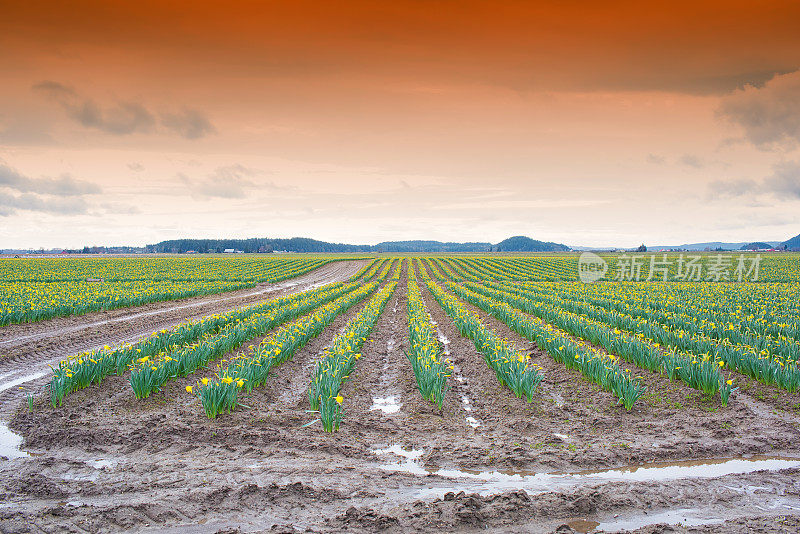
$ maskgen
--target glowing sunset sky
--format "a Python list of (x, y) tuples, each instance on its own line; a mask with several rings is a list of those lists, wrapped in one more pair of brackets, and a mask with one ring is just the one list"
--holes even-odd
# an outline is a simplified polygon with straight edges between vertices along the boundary
[(478, 2), (441, 0), (342, 2), (8, 2), (0, 5), (0, 248), (152, 243), (178, 237), (307, 237), (362, 244), (403, 238), (495, 242), (517, 234), (574, 245), (676, 244), (703, 241), (783, 240), (800, 233), (800, 8), (797, 1), (656, 2), (628, 1)]

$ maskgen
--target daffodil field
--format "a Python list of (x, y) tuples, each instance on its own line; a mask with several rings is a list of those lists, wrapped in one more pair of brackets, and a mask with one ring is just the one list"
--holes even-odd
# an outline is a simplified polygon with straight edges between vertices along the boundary
[(0, 258), (0, 326), (16, 323), (34, 322), (62, 316), (78, 315), (97, 310), (105, 310), (237, 290), (252, 287), (259, 283), (274, 283), (306, 273), (333, 260), (329, 258), (299, 257), (207, 257), (134, 258)]
[[(578, 257), (566, 254), (558, 256), (446, 256), (407, 258), (378, 257), (367, 262), (349, 279), (162, 330), (135, 344), (105, 348), (67, 358), (54, 367), (49, 391), (53, 407), (61, 406), (68, 393), (101, 383), (108, 375), (127, 375), (134, 398), (143, 399), (162, 389), (171, 380), (190, 376), (186, 391), (210, 419), (235, 411), (244, 397), (268, 382), (273, 371), (360, 303), (366, 301), (318, 355), (308, 377), (308, 408), (318, 414), (324, 431), (337, 431), (345, 418), (344, 384), (357, 365), (372, 366), (376, 363), (362, 358), (362, 351), (389, 300), (403, 290), (408, 332), (403, 349), (421, 398), (444, 410), (456, 358), (481, 357), (501, 385), (521, 400), (535, 402), (548, 365), (568, 370), (576, 380), (588, 380), (609, 393), (612, 401), (631, 411), (648, 391), (645, 378), (670, 381), (718, 400), (721, 407), (735, 401), (737, 388), (746, 377), (790, 394), (800, 391), (800, 256), (793, 254), (768, 255), (756, 266), (749, 255), (737, 264), (762, 276), (757, 280), (663, 279), (686, 271), (682, 258), (675, 267), (657, 263), (653, 255), (641, 255), (640, 264), (660, 271), (645, 270), (643, 281), (618, 280), (608, 275), (589, 281), (578, 281)], [(303, 273), (330, 260), (307, 257), (252, 261), (216, 258), (204, 267), (200, 259), (148, 259), (147, 265), (131, 266), (127, 279), (107, 284), (143, 284), (149, 275), (177, 290), (213, 292)], [(67, 294), (82, 284), (81, 277), (99, 272), (99, 260), (81, 260), (74, 273), (48, 264), (33, 267), (25, 281), (23, 267), (3, 265), (4, 284), (48, 284), (69, 289), (51, 296), (52, 308), (42, 314), (66, 315), (70, 312), (55, 306), (97, 306), (100, 301)], [(431, 315), (437, 306), (459, 334), (472, 342), (479, 355), (461, 354), (446, 356)], [(35, 320), (36, 314), (13, 315), (9, 304), (19, 293), (3, 293), (4, 322)], [(109, 281), (125, 271), (125, 260), (102, 266)], [(714, 255), (704, 255), (705, 264), (693, 263), (695, 272), (715, 272)], [(519, 336), (537, 348), (519, 350)], [(738, 255), (729, 256), (726, 265), (736, 268)], [(619, 264), (608, 258), (609, 271)]]

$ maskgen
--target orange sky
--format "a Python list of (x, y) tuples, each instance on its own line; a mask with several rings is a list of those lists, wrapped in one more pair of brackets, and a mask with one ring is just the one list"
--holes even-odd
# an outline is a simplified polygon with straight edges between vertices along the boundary
[(498, 241), (511, 234), (589, 245), (718, 240), (785, 239), (799, 232), (800, 168), (797, 143), (800, 138), (800, 2), (483, 2), (422, 0), (383, 2), (5, 2), (0, 12), (0, 247), (152, 242), (173, 237), (300, 235), (355, 243), (412, 238)]

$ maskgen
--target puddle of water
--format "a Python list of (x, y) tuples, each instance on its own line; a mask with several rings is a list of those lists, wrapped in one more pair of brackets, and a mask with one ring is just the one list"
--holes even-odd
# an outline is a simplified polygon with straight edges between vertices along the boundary
[(423, 467), (419, 461), (425, 451), (414, 449), (406, 450), (400, 444), (396, 444), (384, 449), (377, 449), (372, 452), (380, 456), (390, 454), (401, 457), (403, 462), (399, 463), (388, 464), (391, 468), (386, 470), (401, 472), (422, 476), (426, 476), (430, 473)]
[[(461, 403), (462, 407), (467, 414), (465, 420), (467, 425), (474, 429), (478, 428), (482, 423), (471, 414), (472, 410), (473, 409), (469, 398), (466, 394), (461, 394)], [(462, 385), (466, 385), (467, 383), (466, 379), (462, 375), (458, 366), (454, 365), (453, 372), (453, 377)]]
[(43, 371), (23, 376), (13, 380), (0, 384), (0, 392), (2, 392), (25, 383), (45, 376), (50, 372), (49, 368), (47, 371)]
[(613, 477), (627, 481), (665, 481), (683, 478), (709, 478), (735, 474), (749, 473), (761, 470), (777, 470), (800, 466), (800, 459), (762, 456), (755, 456), (750, 458), (737, 458), (702, 460), (691, 460), (672, 462), (660, 462), (639, 466), (631, 466), (615, 470), (587, 472), (576, 475), (588, 478), (606, 478)]
[(94, 472), (92, 473), (63, 473), (60, 478), (64, 480), (70, 481), (89, 482), (96, 482), (98, 478), (98, 474)]
[(717, 517), (711, 518), (702, 516), (699, 510), (689, 509), (680, 509), (676, 510), (669, 510), (658, 513), (652, 513), (645, 516), (639, 516), (622, 520), (615, 520), (607, 522), (600, 522), (595, 528), (607, 531), (634, 530), (649, 525), (661, 523), (672, 524), (680, 524), (684, 526), (698, 526), (724, 523), (724, 519)]
[(437, 334), (438, 340), (442, 343), (443, 347), (443, 350), (445, 355), (449, 355), (450, 353), (449, 347), (450, 341), (447, 337), (448, 336), (444, 335), (437, 327)]
[(422, 451), (412, 451), (415, 455), (405, 456), (402, 464), (382, 464), (379, 468), (389, 471), (402, 471), (423, 476), (434, 475), (449, 479), (462, 481), (455, 486), (421, 489), (418, 494), (422, 498), (442, 495), (448, 491), (462, 491), (475, 492), (485, 495), (522, 489), (532, 493), (565, 489), (581, 484), (599, 484), (623, 481), (650, 481), (661, 482), (689, 478), (710, 478), (736, 474), (743, 474), (763, 470), (778, 470), (800, 466), (800, 459), (771, 457), (738, 458), (656, 463), (601, 471), (588, 471), (572, 473), (538, 473), (464, 470), (444, 468), (433, 470), (427, 469), (417, 461), (422, 456)]
[(0, 422), (0, 455), (9, 459), (25, 457), (31, 456), (29, 454), (21, 449), (23, 442), (23, 438), (19, 435), (13, 432), (4, 424)]
[(107, 467), (110, 468), (114, 468), (118, 464), (118, 460), (104, 459), (98, 459), (94, 460), (89, 460), (85, 461), (86, 464), (96, 469), (102, 469)]
[(386, 414), (393, 414), (398, 412), (403, 404), (399, 402), (399, 395), (393, 395), (383, 398), (373, 396), (373, 403), (369, 411), (379, 410)]
[(566, 524), (575, 531), (579, 533), (587, 533), (592, 531), (596, 529), (601, 524), (598, 522), (585, 519), (574, 519), (566, 521)]

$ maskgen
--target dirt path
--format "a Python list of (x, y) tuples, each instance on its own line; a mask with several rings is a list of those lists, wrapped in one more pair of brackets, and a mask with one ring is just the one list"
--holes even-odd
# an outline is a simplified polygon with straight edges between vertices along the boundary
[(339, 261), (330, 263), (303, 275), (275, 284), (261, 284), (256, 288), (209, 296), (149, 304), (144, 306), (91, 313), (79, 316), (54, 319), (37, 323), (6, 326), (0, 329), (0, 399), (0, 419), (6, 418), (27, 392), (36, 391), (44, 382), (50, 371), (50, 367), (66, 356), (103, 347), (135, 342), (158, 330), (171, 327), (181, 322), (254, 304), (264, 300), (310, 289), (336, 281), (346, 280), (363, 266), (364, 261)]

